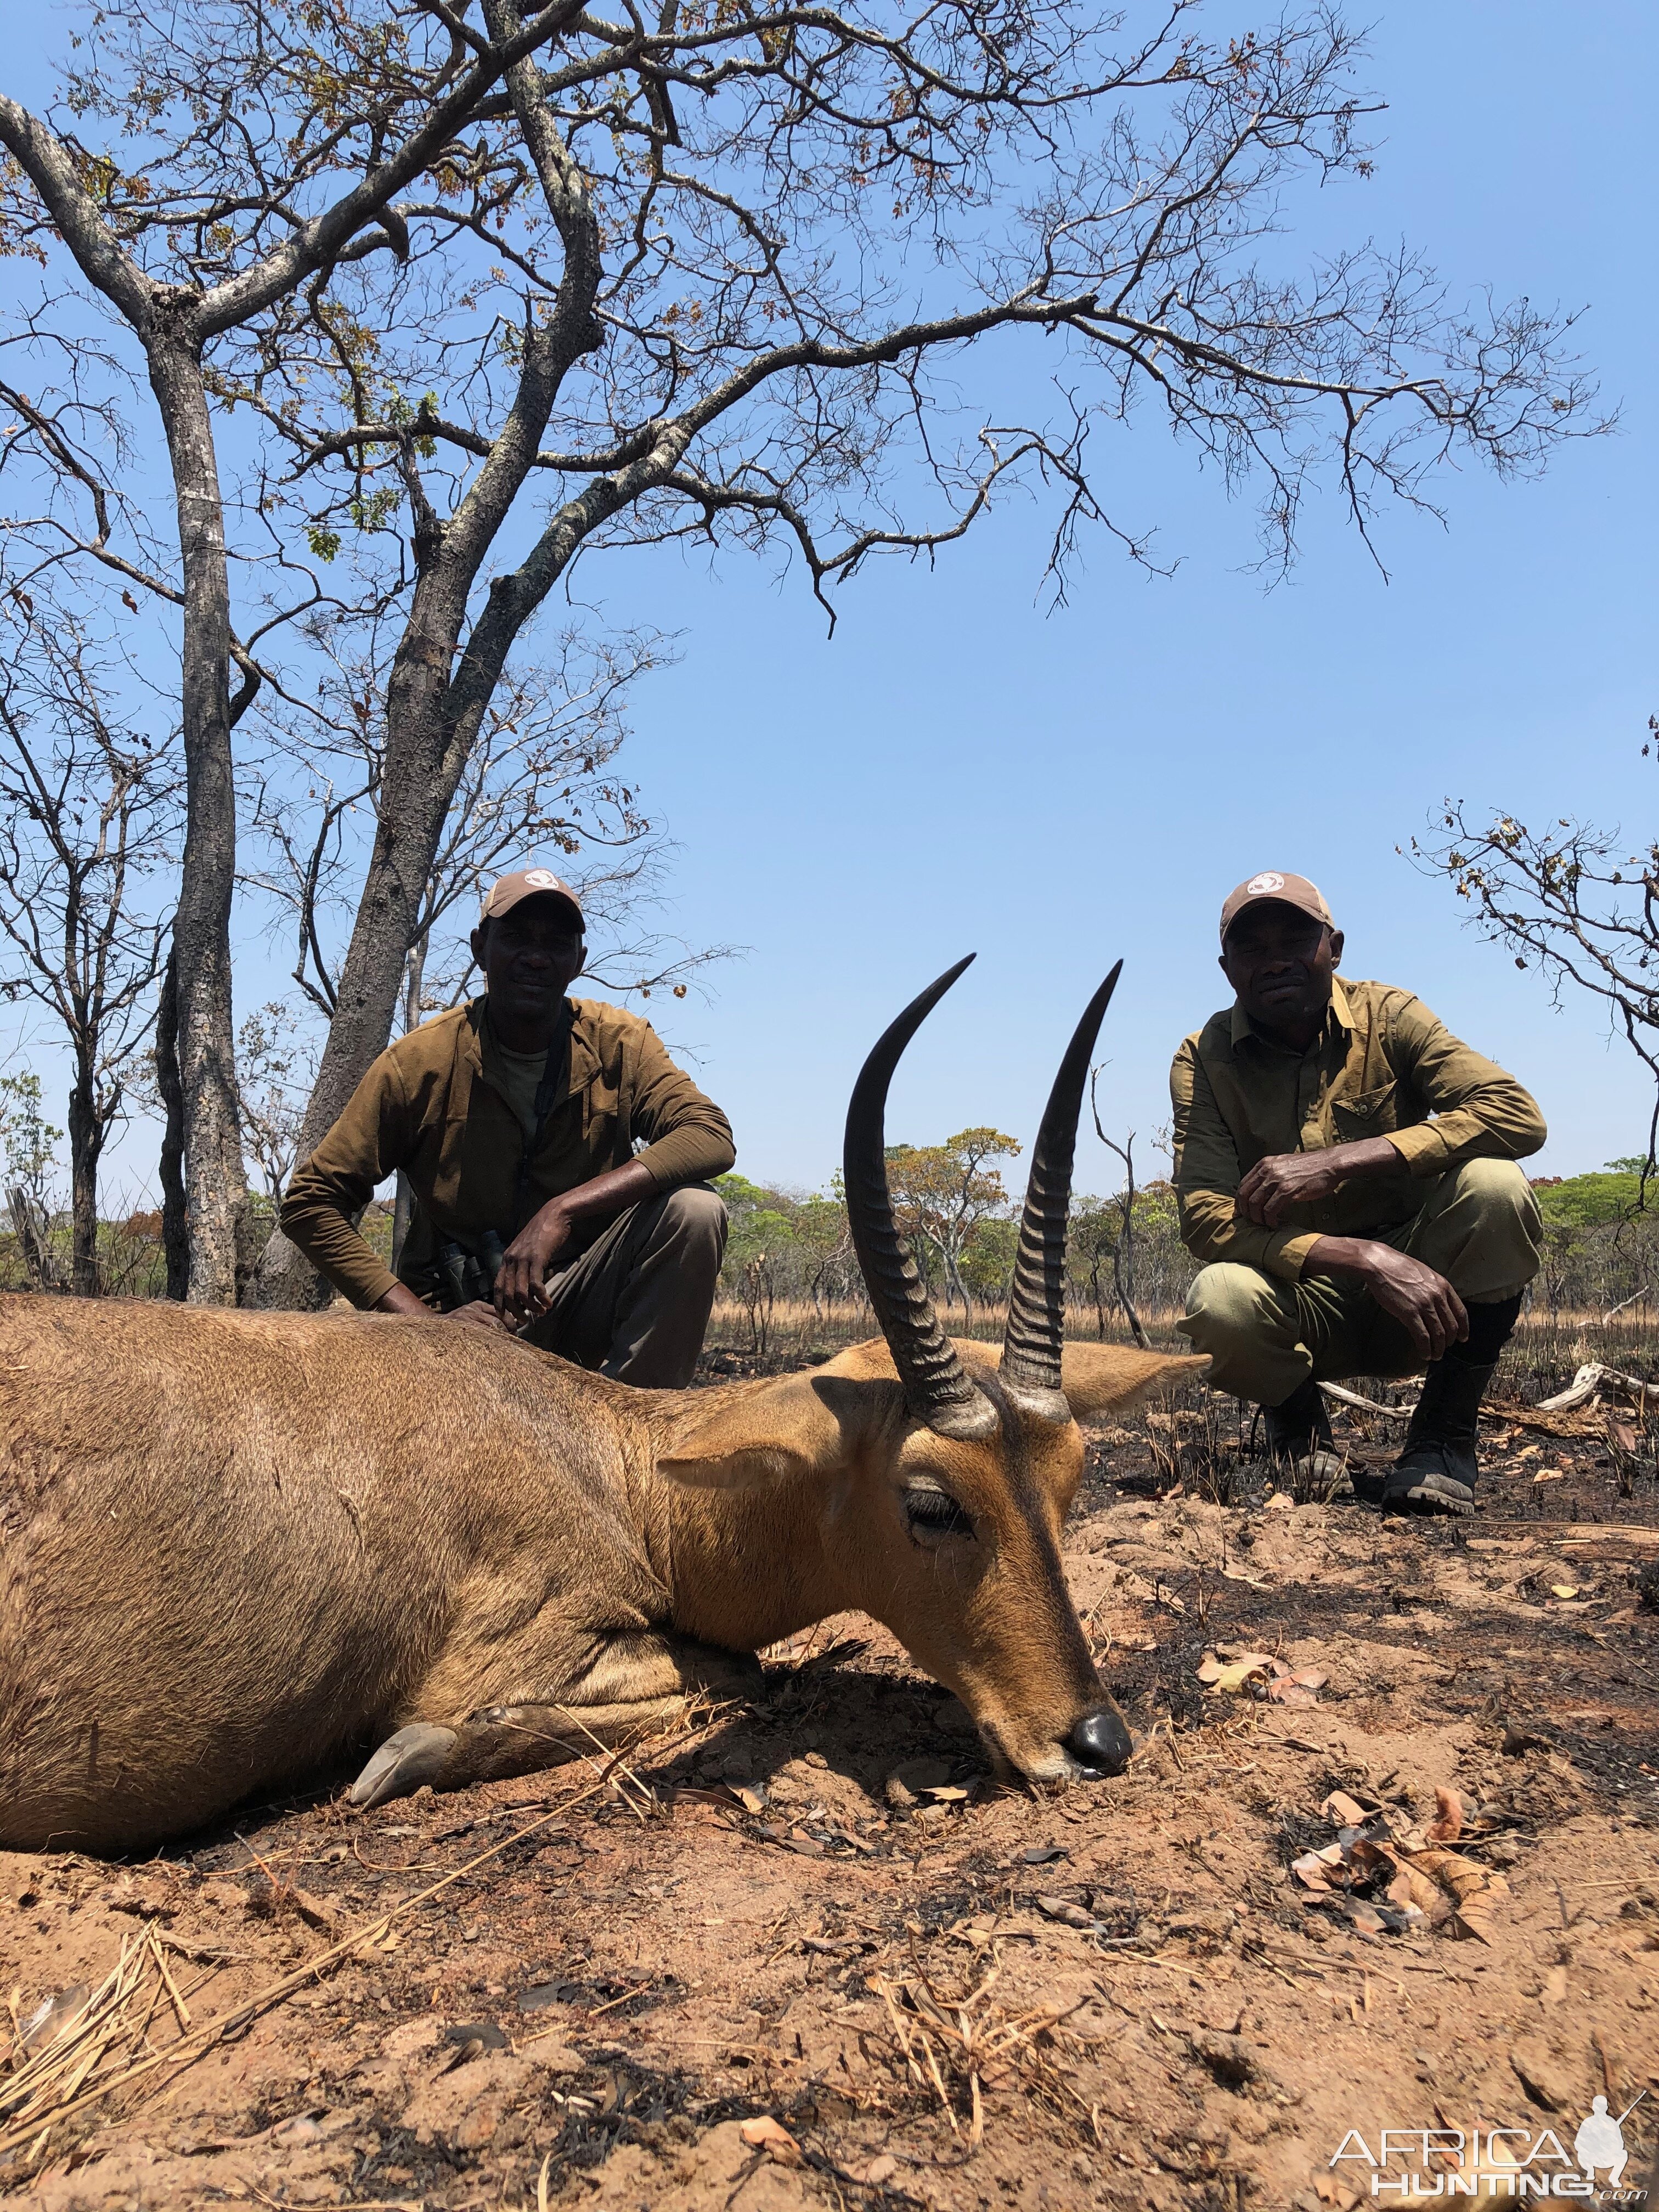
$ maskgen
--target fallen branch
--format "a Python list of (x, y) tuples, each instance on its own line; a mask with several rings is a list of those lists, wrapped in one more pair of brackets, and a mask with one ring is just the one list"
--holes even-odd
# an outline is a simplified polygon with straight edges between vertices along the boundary
[(1321, 1382), (1318, 1386), (1324, 1395), (1343, 1404), (1390, 1419), (1407, 1420), (1415, 1408), (1415, 1400), (1410, 1406), (1388, 1407), (1337, 1384)]
[(1544, 1413), (1565, 1412), (1583, 1406), (1609, 1387), (1630, 1392), (1644, 1398), (1650, 1385), (1642, 1379), (1624, 1373), (1601, 1363), (1591, 1363), (1577, 1369), (1571, 1386), (1550, 1398), (1540, 1401), (1534, 1410)]

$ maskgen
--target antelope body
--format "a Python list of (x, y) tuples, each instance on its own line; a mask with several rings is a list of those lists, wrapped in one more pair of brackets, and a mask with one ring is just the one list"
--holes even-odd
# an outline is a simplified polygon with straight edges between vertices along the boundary
[(902, 1015), (867, 1063), (848, 1116), (848, 1186), (855, 1241), (884, 1335), (807, 1374), (694, 1391), (640, 1392), (483, 1330), (391, 1316), (301, 1316), (24, 1297), (0, 1298), (0, 1844), (128, 1850), (191, 1829), (252, 1795), (297, 1782), (384, 1738), (351, 1791), (355, 1802), (526, 1771), (660, 1726), (693, 1695), (756, 1687), (755, 1650), (836, 1610), (870, 1612), (968, 1706), (1000, 1765), (1041, 1781), (1116, 1771), (1131, 1748), (1123, 1722), (1101, 1689), (1063, 1579), (1058, 1538), (1082, 1470), (1081, 1417), (1120, 1409), (1196, 1360), (1097, 1346), (1061, 1347), (1058, 1287), (1077, 1101), (1109, 982), (1073, 1042), (1036, 1147), (1003, 1348), (945, 1340), (891, 1218), (882, 1168), (882, 1109), (891, 1065), (952, 971)]

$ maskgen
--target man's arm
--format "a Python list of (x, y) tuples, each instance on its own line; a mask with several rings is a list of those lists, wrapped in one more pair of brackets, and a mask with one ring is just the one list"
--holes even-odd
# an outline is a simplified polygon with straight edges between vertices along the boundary
[(1520, 1159), (1540, 1151), (1548, 1135), (1544, 1115), (1528, 1092), (1505, 1070), (1457, 1038), (1416, 997), (1406, 997), (1391, 1010), (1391, 1057), (1435, 1119), (1397, 1132), (1390, 1140), (1414, 1176), (1430, 1176), (1480, 1158)]
[(1547, 1134), (1543, 1115), (1528, 1093), (1507, 1072), (1456, 1038), (1416, 997), (1399, 993), (1389, 1007), (1389, 1058), (1397, 1080), (1407, 1083), (1435, 1118), (1383, 1136), (1258, 1162), (1239, 1186), (1238, 1205), (1253, 1223), (1276, 1228), (1291, 1207), (1327, 1198), (1346, 1181), (1407, 1169), (1414, 1176), (1432, 1176), (1476, 1158), (1518, 1158), (1540, 1150)]
[(674, 1064), (652, 1029), (645, 1027), (629, 1115), (630, 1127), (646, 1139), (646, 1148), (632, 1160), (556, 1197), (541, 1208), (509, 1246), (497, 1275), (494, 1297), (497, 1316), (513, 1327), (533, 1318), (546, 1303), (544, 1283), (548, 1269), (585, 1222), (610, 1220), (628, 1207), (687, 1183), (711, 1180), (734, 1164), (735, 1151), (728, 1120)]
[(1281, 1279), (1295, 1280), (1317, 1238), (1310, 1233), (1253, 1221), (1238, 1212), (1241, 1172), (1237, 1151), (1193, 1039), (1180, 1046), (1171, 1067), (1170, 1087), (1174, 1127), (1175, 1181), (1181, 1239), (1194, 1258), (1203, 1262), (1230, 1261), (1253, 1266)]
[(377, 1188), (407, 1157), (409, 1106), (396, 1063), (390, 1053), (381, 1054), (368, 1071), (337, 1123), (290, 1176), (281, 1206), (281, 1229), (311, 1262), (356, 1306), (425, 1314), (429, 1310), (397, 1279), (353, 1225)]

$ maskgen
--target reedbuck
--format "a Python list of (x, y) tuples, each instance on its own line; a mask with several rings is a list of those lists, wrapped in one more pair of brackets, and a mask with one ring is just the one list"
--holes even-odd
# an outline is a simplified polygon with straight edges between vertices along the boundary
[(428, 1783), (443, 1790), (540, 1768), (669, 1723), (690, 1695), (757, 1688), (756, 1651), (835, 1611), (874, 1614), (970, 1711), (1000, 1770), (1048, 1784), (1116, 1772), (1132, 1748), (1123, 1720), (1103, 1692), (1066, 1587), (1058, 1540), (1084, 1462), (1078, 1419), (1120, 1409), (1201, 1360), (1101, 1346), (1062, 1346), (1064, 1256), (1072, 1158), (1083, 1082), (1115, 971), (1089, 1007), (1061, 1066), (1035, 1149), (1002, 1348), (946, 1340), (891, 1213), (882, 1150), (886, 1088), (904, 1045), (966, 961), (919, 996), (876, 1046), (854, 1088), (846, 1129), (846, 1194), (858, 1256), (883, 1335), (808, 1373), (688, 1391), (636, 1391), (485, 1331), (393, 1316), (287, 1315), (24, 1296), (0, 1299), (0, 1843), (121, 1851), (145, 1847), (380, 1742), (349, 1794), (365, 1807)]

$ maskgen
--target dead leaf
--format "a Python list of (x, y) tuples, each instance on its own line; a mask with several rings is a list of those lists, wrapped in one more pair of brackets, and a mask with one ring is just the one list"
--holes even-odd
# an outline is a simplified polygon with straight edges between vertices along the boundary
[(1579, 1586), (1564, 1583), (1550, 1585), (1551, 1593), (1556, 1599), (1564, 1601), (1574, 1599), (1579, 1595)]
[(1455, 1790), (1445, 1785), (1437, 1785), (1435, 1790), (1436, 1814), (1425, 1829), (1426, 1840), (1433, 1844), (1448, 1844), (1455, 1842), (1461, 1837), (1463, 1826), (1463, 1808), (1460, 1795)]
[(733, 1784), (729, 1785), (732, 1796), (750, 1814), (758, 1816), (765, 1808), (765, 1799), (762, 1792), (747, 1784)]
[(1197, 1671), (1198, 1679), (1214, 1690), (1236, 1693), (1257, 1677), (1269, 1674), (1274, 1663), (1269, 1654), (1248, 1652), (1224, 1663), (1216, 1653), (1207, 1653)]
[(800, 2145), (789, 2131), (771, 2116), (761, 2116), (744, 2123), (741, 2130), (743, 2140), (753, 2148), (763, 2149), (769, 2156), (780, 2164), (798, 2167), (805, 2162)]
[(1432, 1915), (1443, 1904), (1443, 1893), (1429, 1878), (1415, 1869), (1407, 1860), (1396, 1862), (1396, 1872), (1386, 1893), (1389, 1902), (1401, 1910), (1414, 1910), (1421, 1915)]
[(1534, 1474), (1533, 1479), (1534, 1485), (1565, 1480), (1565, 1471), (1558, 1468), (1543, 1470)]
[(967, 1802), (969, 1793), (966, 1789), (953, 1785), (927, 1787), (921, 1794), (937, 1802), (949, 1803)]
[(1618, 1449), (1627, 1456), (1633, 1455), (1637, 1450), (1638, 1439), (1637, 1432), (1633, 1426), (1609, 1417), (1607, 1425), (1608, 1439)]
[(1267, 1694), (1269, 1700), (1285, 1707), (1304, 1709), (1314, 1707), (1318, 1702), (1314, 1688), (1292, 1680), (1274, 1681), (1268, 1688)]
[(1364, 1811), (1352, 1796), (1338, 1790), (1331, 1793), (1320, 1807), (1321, 1814), (1338, 1827), (1358, 1827), (1364, 1825), (1366, 1815)]
[(1050, 1895), (1038, 1895), (1035, 1900), (1039, 1909), (1047, 1917), (1070, 1927), (1085, 1929), (1094, 1925), (1091, 1915), (1075, 1902)]
[(1291, 1871), (1308, 1888), (1317, 1890), (1329, 1890), (1332, 1887), (1331, 1872), (1340, 1869), (1343, 1860), (1342, 1845), (1336, 1844), (1303, 1855), (1292, 1863)]
[(1491, 1942), (1493, 1930), (1493, 1909), (1498, 1901), (1509, 1894), (1508, 1885), (1503, 1875), (1468, 1858), (1444, 1850), (1431, 1849), (1412, 1855), (1413, 1869), (1429, 1877), (1444, 1893), (1437, 1920), (1451, 1935)]

